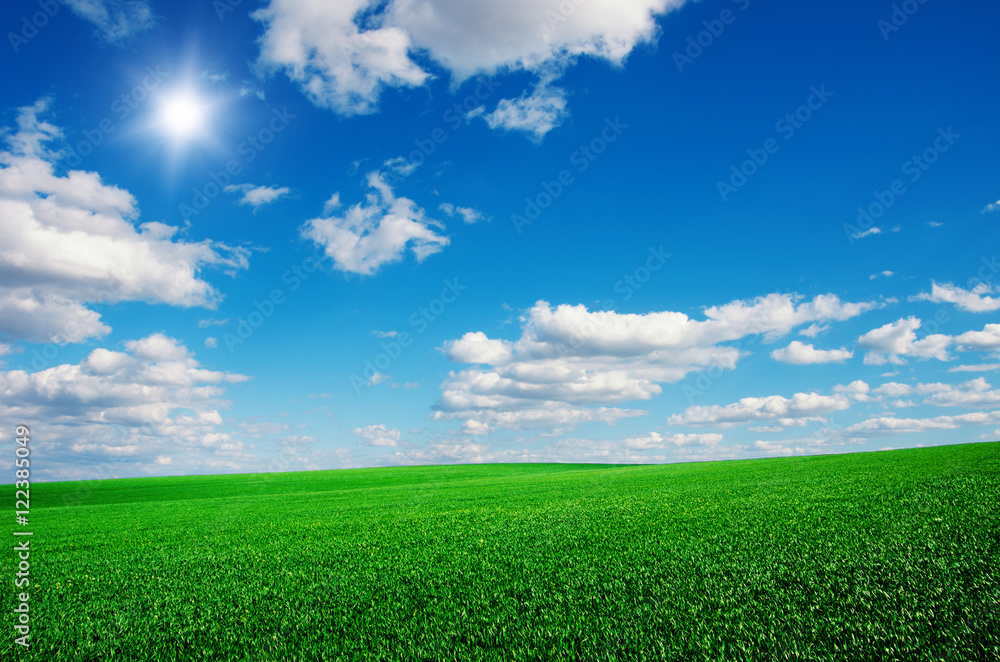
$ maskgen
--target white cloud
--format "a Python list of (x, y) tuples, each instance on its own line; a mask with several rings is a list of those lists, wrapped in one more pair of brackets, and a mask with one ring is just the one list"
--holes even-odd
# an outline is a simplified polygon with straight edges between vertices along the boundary
[(853, 400), (864, 402), (870, 400), (869, 393), (871, 390), (869, 384), (861, 380), (856, 380), (846, 385), (836, 385), (833, 389), (835, 393), (843, 394)]
[(933, 394), (925, 399), (925, 403), (937, 406), (982, 407), (1000, 406), (1000, 390), (994, 390), (984, 377), (979, 378), (955, 385), (936, 384)]
[(844, 348), (832, 350), (818, 350), (811, 344), (805, 344), (798, 341), (792, 341), (788, 346), (771, 352), (771, 357), (777, 361), (790, 364), (801, 365), (829, 363), (842, 363), (853, 356), (852, 352)]
[(567, 115), (565, 90), (540, 83), (530, 94), (526, 92), (518, 99), (502, 99), (493, 112), (483, 115), (487, 123), (493, 129), (499, 128), (511, 131), (522, 131), (528, 133), (534, 141), (539, 142), (550, 131), (561, 124)]
[(568, 438), (559, 440), (553, 443), (528, 447), (495, 449), (474, 436), (458, 442), (444, 441), (404, 452), (398, 451), (381, 459), (388, 463), (395, 464), (492, 463), (559, 462), (640, 463), (663, 462), (673, 459), (720, 459), (733, 456), (716, 445), (670, 446), (672, 454), (650, 455), (646, 449), (629, 448), (623, 441)]
[(960, 350), (971, 351), (979, 351), (1000, 349), (1000, 324), (986, 324), (982, 331), (969, 331), (956, 336), (954, 339)]
[(94, 25), (98, 36), (105, 42), (120, 42), (153, 26), (155, 22), (153, 14), (148, 3), (143, 0), (61, 0), (70, 8), (73, 13)]
[(409, 177), (421, 164), (415, 161), (411, 161), (402, 156), (398, 156), (384, 161), (383, 167), (404, 177)]
[(829, 325), (822, 325), (814, 323), (799, 332), (799, 335), (806, 337), (815, 338), (829, 329)]
[(773, 456), (789, 456), (795, 454), (796, 450), (782, 443), (759, 440), (756, 440), (752, 447), (754, 451), (761, 452)]
[(891, 382), (881, 385), (872, 391), (875, 395), (896, 398), (902, 396), (925, 396), (924, 404), (939, 406), (979, 407), (1000, 405), (1000, 390), (993, 390), (991, 385), (982, 376), (959, 384), (933, 383), (918, 383), (913, 385)]
[(223, 385), (246, 381), (247, 376), (203, 369), (186, 348), (176, 340), (157, 333), (142, 339), (125, 343), (125, 352), (97, 348), (77, 364), (63, 364), (32, 373), (20, 370), (0, 371), (0, 419), (36, 421), (36, 435), (45, 441), (38, 450), (46, 456), (45, 464), (50, 476), (100, 458), (127, 457), (129, 465), (151, 464), (156, 456), (172, 449), (190, 455), (187, 465), (203, 465), (213, 458), (231, 458), (243, 452), (242, 443), (217, 429), (224, 423), (218, 410), (229, 404), (221, 398), (225, 392)]
[(864, 238), (869, 236), (881, 234), (884, 232), (879, 226), (873, 226), (865, 230), (860, 230), (852, 235), (851, 234), (851, 238), (855, 240)]
[(328, 214), (341, 206), (339, 192), (335, 192), (324, 204), (323, 211), (324, 214)]
[(469, 332), (460, 339), (446, 342), (444, 346), (446, 355), (449, 361), (460, 363), (500, 365), (509, 363), (513, 356), (511, 344), (501, 340), (490, 339), (482, 332)]
[(366, 275), (374, 274), (384, 265), (400, 261), (408, 250), (412, 252), (418, 262), (439, 251), (450, 242), (450, 238), (436, 233), (444, 227), (440, 222), (427, 218), (424, 211), (408, 198), (395, 196), (381, 174), (373, 172), (368, 175), (368, 184), (372, 191), (363, 202), (351, 206), (343, 215), (311, 219), (300, 228), (301, 235), (324, 247), (326, 255), (333, 259), (335, 268), (345, 272)]
[(989, 204), (985, 206), (982, 210), (983, 213), (996, 211), (1000, 209), (1000, 200)]
[(1000, 370), (1000, 363), (989, 363), (983, 364), (960, 365), (949, 368), (948, 372), (984, 372)]
[(383, 373), (378, 372), (374, 372), (367, 382), (367, 386), (375, 386), (385, 382), (391, 377)]
[(913, 387), (909, 385), (896, 382), (890, 382), (881, 385), (873, 390), (874, 393), (880, 395), (885, 395), (891, 397), (897, 397), (907, 395), (913, 392)]
[(409, 58), (409, 51), (414, 47), (407, 32), (381, 18), (380, 25), (361, 28), (356, 22), (358, 15), (373, 7), (367, 0), (349, 0), (333, 3), (316, 1), (272, 0), (268, 5), (254, 12), (251, 17), (265, 25), (265, 32), (261, 40), (260, 62), (265, 66), (282, 69), (291, 80), (298, 83), (314, 103), (346, 115), (374, 113), (383, 87), (419, 86), (430, 76)]
[(626, 438), (624, 444), (626, 448), (639, 450), (664, 449), (672, 447), (695, 446), (715, 447), (723, 440), (723, 435), (716, 433), (677, 433), (670, 435), (663, 435), (656, 432), (652, 432), (646, 435)]
[(207, 337), (204, 342), (204, 348), (218, 348), (218, 339), (214, 337)]
[(102, 183), (98, 173), (74, 170), (58, 177), (53, 170), (60, 154), (46, 150), (46, 144), (61, 138), (61, 130), (39, 118), (49, 104), (44, 100), (20, 109), (17, 131), (6, 136), (9, 149), (0, 153), (0, 234), (5, 236), (0, 248), (0, 335), (35, 342), (77, 342), (107, 334), (110, 330), (86, 304), (123, 301), (141, 301), (213, 308), (222, 296), (198, 275), (204, 267), (222, 267), (230, 271), (247, 267), (247, 251), (207, 240), (195, 242), (172, 239), (179, 228), (153, 221), (135, 225), (139, 213), (134, 198), (125, 190)]
[(962, 310), (970, 312), (992, 312), (1000, 309), (1000, 298), (988, 295), (1000, 293), (1000, 288), (992, 287), (985, 283), (980, 283), (971, 290), (962, 289), (950, 283), (940, 284), (932, 281), (932, 289), (930, 293), (921, 293), (910, 298), (914, 301), (919, 301), (923, 300), (940, 303), (950, 303)]
[(371, 425), (361, 428), (356, 428), (351, 432), (359, 439), (359, 443), (371, 446), (394, 447), (399, 445), (401, 433), (399, 429), (389, 429), (383, 424)]
[(843, 434), (863, 437), (882, 436), (895, 434), (919, 432), (930, 430), (949, 430), (968, 425), (986, 425), (1000, 423), (1000, 410), (986, 412), (976, 412), (950, 416), (946, 415), (929, 418), (914, 418), (902, 419), (892, 416), (873, 418), (848, 427), (843, 430)]
[(933, 358), (944, 361), (951, 360), (947, 350), (954, 340), (951, 336), (940, 334), (931, 334), (917, 341), (915, 330), (920, 328), (921, 322), (917, 317), (906, 317), (863, 334), (857, 341), (858, 347), (868, 351), (863, 361), (867, 365), (882, 365), (888, 362), (898, 365), (906, 363), (906, 357), (925, 359)]
[(474, 75), (525, 71), (539, 77), (533, 94), (502, 100), (488, 117), (492, 126), (524, 130), (539, 137), (559, 122), (565, 111), (565, 98), (548, 84), (582, 56), (596, 57), (620, 66), (637, 45), (655, 41), (658, 33), (656, 17), (682, 5), (684, 0), (596, 0), (566, 2), (548, 7), (531, 0), (516, 0), (500, 4), (483, 0), (347, 0), (335, 3), (314, 1), (274, 0), (252, 15), (266, 27), (261, 42), (260, 64), (284, 71), (316, 104), (346, 115), (375, 113), (383, 89), (421, 86), (432, 77), (412, 56), (419, 53), (447, 71), (454, 87)]
[(243, 194), (237, 204), (254, 207), (254, 212), (262, 206), (270, 203), (290, 193), (290, 187), (279, 187), (257, 186), (250, 184), (243, 184), (239, 185), (226, 185), (223, 191), (231, 193), (241, 193)]
[(740, 356), (740, 349), (722, 344), (756, 334), (775, 340), (800, 325), (814, 322), (848, 319), (874, 307), (875, 303), (848, 303), (826, 294), (804, 302), (799, 296), (774, 294), (748, 301), (738, 301), (705, 309), (705, 321), (692, 319), (683, 313), (667, 311), (642, 314), (622, 314), (611, 311), (590, 311), (584, 306), (561, 305), (553, 309), (548, 302), (539, 301), (521, 317), (522, 336), (515, 341), (488, 338), (484, 332), (471, 332), (443, 346), (447, 357), (456, 362), (478, 365), (451, 373), (441, 387), (442, 395), (435, 407), (434, 420), (463, 420), (466, 430), (482, 432), (497, 427), (551, 426), (565, 431), (582, 422), (600, 421), (608, 423), (644, 412), (613, 406), (632, 400), (646, 400), (661, 394), (660, 382), (678, 382), (691, 372), (711, 367), (733, 369)]
[(450, 203), (442, 203), (439, 208), (450, 216), (458, 214), (465, 223), (472, 224), (482, 220), (488, 220), (484, 214), (472, 208), (466, 207), (456, 206)]
[(870, 275), (870, 280), (874, 280), (880, 277), (891, 277), (895, 275), (895, 272), (888, 270), (884, 270), (878, 273)]
[(783, 427), (799, 425), (812, 421), (821, 421), (823, 416), (834, 412), (848, 409), (851, 405), (850, 399), (841, 393), (831, 396), (814, 393), (796, 393), (790, 398), (776, 395), (763, 397), (747, 397), (728, 405), (694, 406), (687, 408), (683, 414), (674, 414), (667, 420), (670, 425), (712, 426), (720, 428), (726, 428), (757, 421), (776, 421)]
[(239, 89), (239, 96), (243, 97), (252, 95), (255, 96), (262, 101), (266, 100), (266, 95), (264, 91), (251, 82), (244, 82)]

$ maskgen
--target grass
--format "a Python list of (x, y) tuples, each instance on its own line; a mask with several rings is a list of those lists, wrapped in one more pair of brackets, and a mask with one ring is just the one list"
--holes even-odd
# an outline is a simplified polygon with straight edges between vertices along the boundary
[[(134, 479), (79, 483), (41, 483), (32, 489), (32, 651), (3, 659), (47, 660), (250, 660), (1000, 660), (1000, 443), (986, 443), (878, 453), (660, 466), (502, 465), (395, 468), (281, 474)], [(3, 554), (4, 577), (13, 576), (12, 553)], [(6, 614), (14, 608), (14, 588), (8, 581)], [(13, 486), (3, 486), (4, 498), (13, 503)]]

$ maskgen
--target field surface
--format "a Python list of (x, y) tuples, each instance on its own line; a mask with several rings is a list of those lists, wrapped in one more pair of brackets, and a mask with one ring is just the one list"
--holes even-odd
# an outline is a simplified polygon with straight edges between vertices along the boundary
[[(33, 649), (15, 652), (10, 624), (2, 659), (58, 661), (294, 660), (1000, 660), (1000, 443), (987, 443), (863, 454), (657, 466), (542, 465), (451, 466), (35, 484), (31, 492)], [(6, 621), (12, 623), (14, 553), (2, 555)], [(4, 502), (13, 504), (13, 486), (3, 486)]]

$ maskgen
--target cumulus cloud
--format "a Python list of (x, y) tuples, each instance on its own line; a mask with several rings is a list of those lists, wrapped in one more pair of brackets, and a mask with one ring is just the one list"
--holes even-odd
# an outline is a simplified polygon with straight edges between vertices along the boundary
[(77, 342), (103, 336), (111, 330), (87, 304), (133, 301), (213, 308), (222, 296), (199, 275), (206, 266), (231, 271), (247, 267), (247, 251), (207, 240), (194, 242), (174, 238), (179, 229), (153, 220), (136, 225), (139, 214), (134, 197), (123, 189), (103, 183), (97, 173), (73, 169), (60, 177), (54, 173), (60, 154), (46, 147), (61, 137), (61, 129), (41, 119), (49, 103), (43, 100), (19, 110), (18, 130), (5, 136), (9, 148), (0, 152), (0, 235), (5, 236), (0, 248), (0, 336), (37, 342)]
[(513, 356), (513, 351), (511, 345), (501, 340), (489, 339), (484, 332), (471, 332), (466, 334), (460, 339), (446, 342), (444, 346), (447, 357), (451, 362), (477, 364), (500, 365), (510, 362)]
[(815, 338), (829, 329), (829, 325), (823, 325), (814, 323), (806, 328), (799, 331), (799, 335), (811, 338)]
[(366, 180), (372, 191), (363, 202), (353, 205), (341, 215), (310, 219), (300, 228), (301, 234), (324, 248), (325, 254), (333, 260), (335, 269), (349, 273), (372, 275), (385, 265), (401, 261), (407, 251), (412, 252), (418, 263), (450, 244), (450, 238), (436, 233), (444, 228), (443, 224), (427, 217), (424, 211), (414, 201), (404, 197), (397, 197), (379, 172), (371, 172)]
[(775, 395), (763, 397), (747, 397), (729, 405), (691, 406), (681, 414), (672, 415), (667, 422), (672, 425), (710, 426), (720, 428), (726, 428), (758, 421), (777, 421), (778, 425), (785, 427), (804, 424), (811, 421), (821, 421), (823, 416), (834, 412), (848, 409), (851, 405), (850, 400), (845, 394), (823, 395), (814, 393), (796, 393), (791, 398)]
[(977, 407), (987, 407), (1000, 406), (1000, 390), (993, 389), (984, 377), (979, 378), (958, 384), (934, 384), (935, 388), (930, 396), (925, 399), (925, 403), (937, 406), (955, 406), (972, 408)]
[(908, 357), (946, 361), (951, 359), (947, 351), (954, 339), (944, 334), (931, 334), (917, 341), (916, 330), (921, 327), (921, 322), (917, 317), (906, 317), (863, 334), (857, 341), (857, 346), (867, 351), (864, 360), (865, 365), (882, 365), (888, 363), (899, 365), (905, 364)]
[(660, 449), (665, 449), (673, 447), (687, 447), (694, 446), (715, 447), (724, 439), (720, 433), (677, 433), (669, 435), (665, 435), (655, 432), (644, 435), (626, 438), (624, 444), (626, 448), (639, 450)]
[(960, 350), (973, 351), (995, 350), (1000, 348), (1000, 324), (986, 324), (982, 331), (969, 331), (961, 334), (955, 337), (955, 341)]
[(833, 390), (836, 393), (845, 395), (851, 399), (862, 402), (870, 400), (869, 392), (871, 391), (869, 384), (861, 380), (856, 380), (846, 385), (836, 385)]
[(248, 206), (252, 206), (255, 213), (259, 207), (272, 202), (290, 193), (290, 187), (279, 187), (257, 186), (250, 184), (243, 184), (239, 185), (227, 185), (223, 190), (230, 193), (243, 193), (237, 204)]
[[(224, 386), (248, 380), (249, 376), (205, 369), (193, 357), (190, 351), (176, 339), (157, 333), (138, 340), (126, 342), (122, 351), (97, 348), (77, 364), (63, 364), (32, 373), (21, 370), (0, 371), (0, 419), (36, 421), (36, 435), (46, 440), (41, 450), (52, 470), (114, 457), (127, 457), (131, 464), (151, 463), (155, 456), (169, 450), (212, 455), (214, 459), (242, 457), (243, 443), (218, 429), (224, 422), (218, 410), (227, 406)], [(212, 458), (205, 458), (206, 467)]]
[(354, 429), (352, 432), (358, 439), (360, 444), (371, 446), (394, 447), (399, 445), (401, 433), (399, 429), (389, 429), (383, 424), (376, 424)]
[(949, 372), (986, 372), (1000, 370), (1000, 363), (988, 363), (984, 364), (976, 364), (960, 365), (949, 368)]
[(74, 14), (94, 25), (97, 36), (103, 41), (110, 43), (121, 42), (152, 27), (155, 21), (149, 4), (143, 0), (62, 0)]
[(914, 302), (924, 300), (939, 303), (950, 303), (962, 310), (970, 312), (992, 312), (1000, 309), (1000, 298), (988, 295), (1000, 293), (1000, 288), (983, 283), (978, 284), (970, 290), (963, 289), (950, 283), (940, 284), (932, 281), (932, 288), (930, 293), (923, 292), (911, 298)]
[(818, 350), (811, 344), (805, 344), (799, 341), (792, 341), (788, 346), (772, 351), (770, 355), (774, 360), (785, 363), (800, 365), (831, 363), (842, 363), (853, 356), (852, 352), (844, 348), (829, 350)]
[(566, 107), (567, 103), (565, 90), (547, 85), (539, 85), (530, 93), (526, 93), (515, 99), (502, 99), (494, 110), (483, 117), (492, 129), (500, 128), (510, 131), (522, 131), (528, 133), (535, 142), (540, 142), (545, 135), (563, 122), (567, 114)]
[(923, 402), (928, 405), (939, 406), (979, 407), (1000, 405), (1000, 390), (995, 390), (984, 377), (981, 377), (957, 384), (931, 383), (905, 384), (891, 381), (872, 390), (875, 395), (896, 398), (903, 396), (925, 396)]
[(383, 89), (421, 86), (432, 77), (422, 60), (426, 57), (450, 76), (453, 88), (474, 75), (524, 71), (539, 77), (533, 93), (501, 100), (494, 111), (484, 116), (492, 126), (521, 130), (538, 137), (559, 123), (565, 114), (565, 95), (549, 84), (582, 56), (595, 57), (620, 66), (637, 45), (654, 42), (658, 32), (656, 17), (682, 5), (684, 0), (589, 0), (545, 7), (532, 0), (518, 0), (500, 4), (483, 0), (350, 0), (335, 3), (295, 0), (273, 0), (252, 16), (264, 25), (260, 57), (262, 66), (283, 70), (318, 105), (346, 115), (376, 112)]
[(909, 418), (903, 419), (892, 416), (872, 418), (850, 426), (843, 430), (844, 434), (863, 438), (908, 433), (920, 432), (928, 430), (949, 430), (970, 425), (987, 425), (1000, 423), (1000, 410), (985, 412), (975, 412), (956, 415), (945, 415), (927, 418)]
[(705, 320), (691, 319), (685, 313), (667, 311), (633, 314), (589, 310), (584, 306), (561, 305), (554, 308), (546, 301), (539, 301), (521, 317), (522, 335), (515, 341), (489, 338), (484, 332), (471, 332), (444, 345), (444, 352), (451, 361), (476, 365), (450, 374), (441, 387), (443, 393), (435, 406), (434, 420), (463, 420), (466, 432), (483, 434), (497, 427), (516, 428), (545, 426), (567, 431), (579, 423), (598, 421), (608, 423), (645, 412), (615, 406), (628, 401), (651, 399), (661, 393), (661, 383), (679, 381), (691, 372), (711, 367), (733, 369), (740, 357), (740, 350), (724, 343), (760, 333), (772, 341), (805, 324), (848, 319), (874, 307), (874, 303), (846, 303), (831, 295), (822, 295), (804, 302), (800, 296), (774, 294), (748, 301), (736, 301), (704, 309)]
[[(386, 463), (406, 465), (423, 464), (484, 463), (596, 462), (603, 463), (644, 463), (668, 461), (672, 457), (666, 454), (650, 454), (647, 449), (630, 448), (622, 441), (569, 438), (561, 439), (550, 444), (516, 448), (494, 448), (478, 438), (468, 438), (460, 441), (446, 440), (405, 451), (398, 451), (382, 458)], [(723, 456), (718, 446), (673, 447), (673, 456), (691, 451), (704, 450), (715, 456)]]

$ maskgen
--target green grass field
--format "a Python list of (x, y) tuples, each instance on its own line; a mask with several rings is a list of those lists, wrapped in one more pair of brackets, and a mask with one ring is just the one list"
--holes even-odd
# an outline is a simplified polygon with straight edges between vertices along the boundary
[[(1000, 659), (1000, 443), (987, 443), (862, 454), (656, 466), (532, 465), (451, 466), (35, 484), (31, 492), (33, 649), (4, 654), (4, 659), (61, 660), (687, 660), (995, 660)], [(5, 579), (8, 623), (14, 603), (14, 585)], [(13, 553), (3, 555), (4, 577), (13, 577)], [(13, 487), (4, 486), (4, 496), (13, 504)]]

